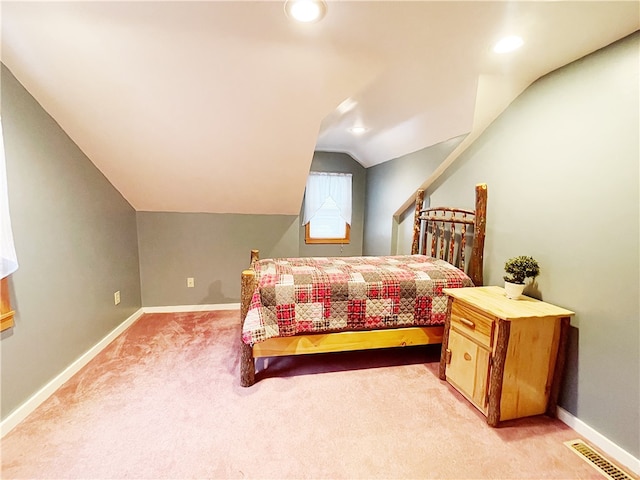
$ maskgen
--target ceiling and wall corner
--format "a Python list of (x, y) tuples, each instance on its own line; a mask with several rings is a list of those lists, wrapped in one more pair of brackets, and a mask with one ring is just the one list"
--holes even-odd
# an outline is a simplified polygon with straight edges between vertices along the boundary
[[(314, 150), (346, 152), (367, 168), (474, 130), (482, 111), (494, 116), (518, 93), (541, 76), (639, 29), (637, 2), (580, 1), (488, 2), (409, 2), (395, 1), (329, 2), (325, 18), (314, 24), (294, 24), (283, 12), (283, 2), (243, 1), (215, 2), (2, 2), (2, 61), (137, 211), (279, 214), (297, 215)], [(492, 44), (505, 34), (519, 33), (526, 41), (520, 50), (499, 57), (491, 51)], [(489, 101), (476, 95), (489, 84), (493, 85)], [(357, 136), (348, 130), (356, 124), (367, 129)]]

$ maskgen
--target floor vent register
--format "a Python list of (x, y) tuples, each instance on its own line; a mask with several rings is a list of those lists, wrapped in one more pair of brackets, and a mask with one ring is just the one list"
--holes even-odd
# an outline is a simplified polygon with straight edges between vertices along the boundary
[(582, 440), (571, 440), (563, 443), (575, 453), (586, 461), (607, 478), (611, 480), (633, 480), (636, 478), (631, 476), (596, 451)]

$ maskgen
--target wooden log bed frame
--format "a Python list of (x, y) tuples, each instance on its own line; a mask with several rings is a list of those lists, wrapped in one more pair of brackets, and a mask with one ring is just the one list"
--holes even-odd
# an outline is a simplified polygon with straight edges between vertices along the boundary
[[(416, 196), (412, 248), (411, 254), (420, 254), (442, 259), (466, 272), (477, 287), (483, 285), (483, 258), (486, 218), (487, 184), (478, 184), (475, 189), (475, 207), (474, 211), (447, 207), (423, 208), (424, 190), (419, 190)], [(444, 326), (418, 326), (373, 330), (346, 331), (329, 333), (300, 334), (292, 336), (270, 338), (264, 341), (249, 345), (240, 340), (241, 347), (240, 370), (242, 386), (247, 387), (255, 383), (255, 358), (373, 349), (442, 343)], [(244, 322), (250, 307), (257, 280), (255, 271), (251, 267), (241, 273), (241, 327)], [(251, 250), (251, 266), (259, 259), (259, 250)], [(465, 261), (469, 246), (471, 250), (469, 262)], [(470, 247), (466, 238), (472, 238)]]

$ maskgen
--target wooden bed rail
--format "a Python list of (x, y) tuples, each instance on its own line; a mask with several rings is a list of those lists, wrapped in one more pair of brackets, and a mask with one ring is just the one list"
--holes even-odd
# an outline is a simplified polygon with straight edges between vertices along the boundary
[[(430, 208), (426, 209), (422, 208), (424, 201), (424, 190), (418, 190), (416, 197), (412, 249), (412, 254), (421, 254), (442, 259), (465, 271), (476, 285), (480, 287), (483, 283), (483, 257), (486, 221), (487, 188), (486, 184), (477, 184), (475, 190), (475, 211), (446, 207)], [(466, 255), (468, 227), (472, 227), (473, 233), (470, 262), (466, 265)]]

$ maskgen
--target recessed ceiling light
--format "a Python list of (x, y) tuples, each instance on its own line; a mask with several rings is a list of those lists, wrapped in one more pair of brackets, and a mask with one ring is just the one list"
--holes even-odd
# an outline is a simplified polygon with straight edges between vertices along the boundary
[(349, 131), (354, 134), (361, 134), (367, 131), (366, 127), (360, 126), (356, 126), (349, 128)]
[(322, 19), (326, 13), (327, 9), (326, 3), (322, 0), (287, 0), (284, 6), (286, 14), (290, 17), (299, 22), (308, 23), (316, 22)]
[(507, 53), (517, 49), (521, 47), (524, 42), (522, 38), (518, 36), (509, 36), (504, 38), (497, 42), (493, 48), (494, 53)]

